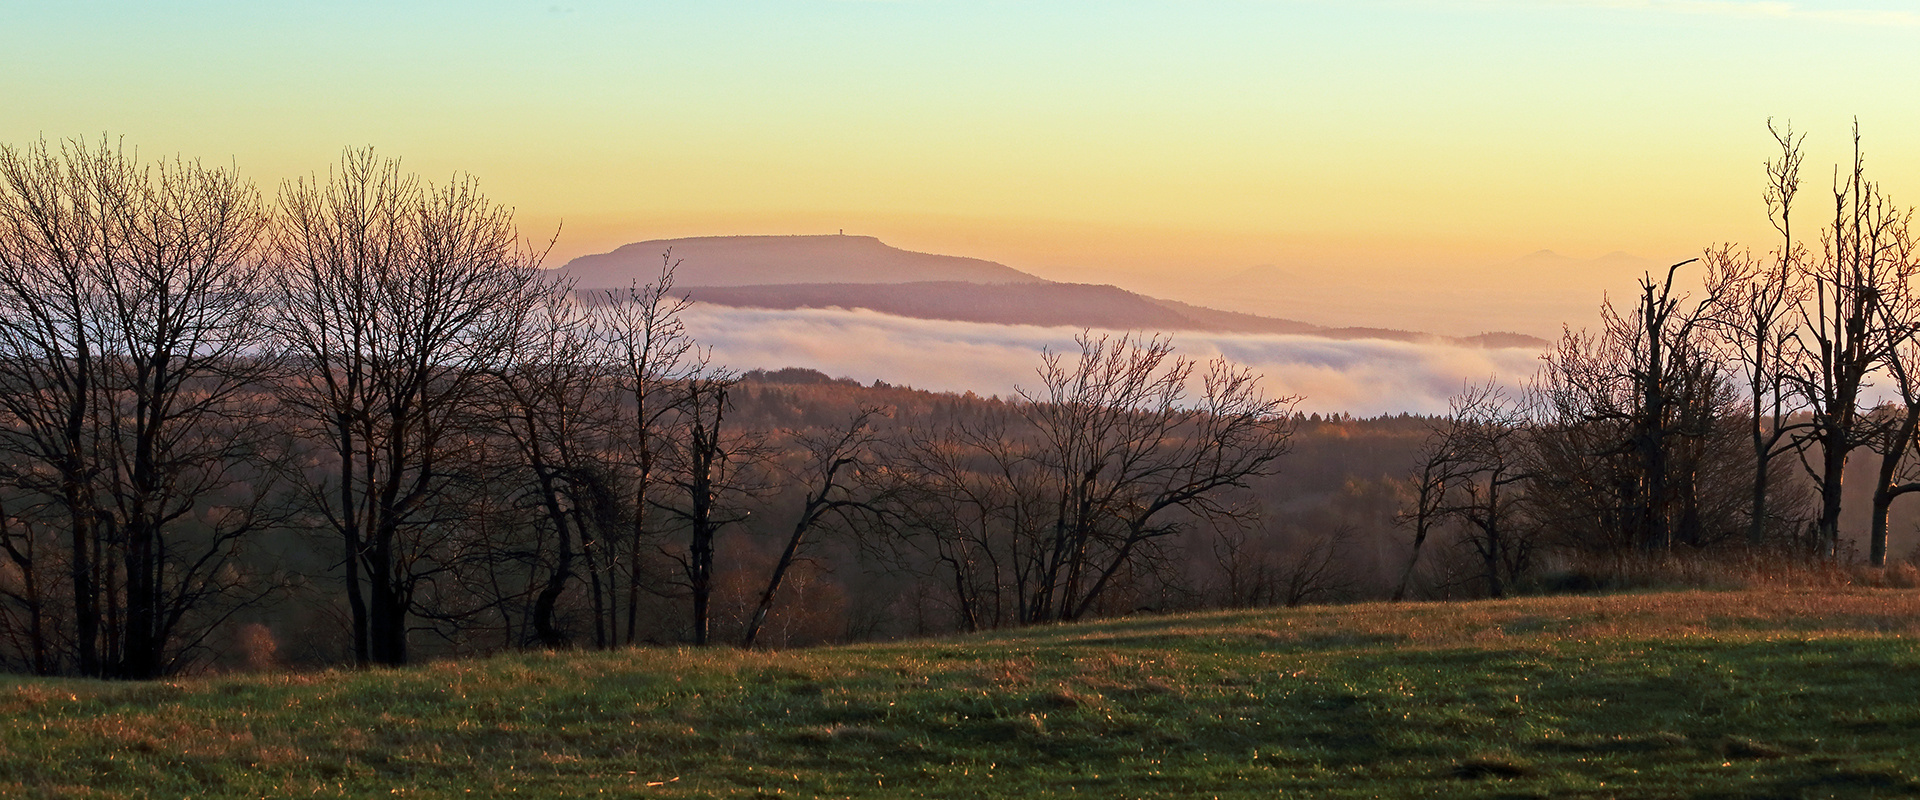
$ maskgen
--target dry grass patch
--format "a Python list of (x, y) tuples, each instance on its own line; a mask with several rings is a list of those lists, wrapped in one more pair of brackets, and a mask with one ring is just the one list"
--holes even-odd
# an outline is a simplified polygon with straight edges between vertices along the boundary
[(1031, 656), (1023, 656), (996, 659), (980, 663), (967, 670), (976, 685), (1000, 688), (1024, 688), (1032, 685), (1034, 681), (1035, 663)]
[(1920, 763), (1920, 700), (1890, 689), (1920, 674), (1920, 655), (1907, 637), (1920, 617), (1920, 592), (1852, 589), (1830, 592), (1705, 592), (1229, 612), (1039, 628), (934, 641), (776, 652), (674, 649), (522, 655), (409, 669), (246, 676), (145, 685), (23, 680), (0, 691), (0, 707), (21, 724), (0, 732), (0, 793), (32, 794), (41, 786), (91, 786), (100, 797), (253, 797), (312, 792), (322, 795), (523, 796), (804, 797), (895, 798), (907, 790), (950, 799), (1145, 795), (1224, 798), (1437, 796), (1497, 792), (1522, 796), (1792, 796), (1908, 790), (1908, 764)]
[(1471, 780), (1487, 778), (1513, 779), (1534, 775), (1537, 771), (1532, 763), (1508, 754), (1484, 754), (1467, 758), (1454, 766), (1451, 772), (1453, 777)]

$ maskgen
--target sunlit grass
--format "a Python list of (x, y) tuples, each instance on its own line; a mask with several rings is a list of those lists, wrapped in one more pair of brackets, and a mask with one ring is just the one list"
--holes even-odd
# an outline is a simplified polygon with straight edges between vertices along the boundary
[(1385, 604), (1128, 619), (923, 642), (768, 653), (723, 649), (520, 655), (391, 671), (236, 676), (139, 685), (22, 678), (0, 686), (0, 792), (31, 797), (485, 796), (834, 797), (1204, 797), (1481, 795), (1526, 796), (1890, 796), (1920, 793), (1920, 652), (1920, 593), (1903, 589), (1843, 592), (1695, 592), (1450, 604)]

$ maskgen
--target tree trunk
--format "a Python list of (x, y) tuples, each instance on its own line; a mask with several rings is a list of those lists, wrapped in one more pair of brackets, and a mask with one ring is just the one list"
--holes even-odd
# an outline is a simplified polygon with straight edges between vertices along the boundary
[(709, 644), (711, 581), (713, 562), (713, 532), (704, 521), (696, 521), (690, 545), (689, 581), (693, 604), (692, 616), (694, 644), (698, 646)]
[(1505, 598), (1505, 588), (1500, 571), (1500, 556), (1501, 542), (1496, 528), (1490, 525), (1484, 529), (1487, 540), (1482, 552), (1489, 597), (1495, 599)]
[(1920, 491), (1920, 483), (1912, 483), (1895, 485), (1888, 481), (1877, 487), (1873, 499), (1872, 523), (1870, 543), (1870, 562), (1873, 567), (1883, 568), (1887, 565), (1888, 549), (1889, 517), (1891, 503), (1899, 496), (1911, 492)]
[(1402, 574), (1390, 599), (1391, 602), (1403, 602), (1419, 559), (1424, 542), (1428, 534), (1428, 524), (1422, 519), (1417, 525), (1412, 551), (1404, 568)]
[(774, 600), (786, 573), (794, 562), (797, 551), (813, 521), (813, 509), (809, 507), (797, 524), (773, 571), (751, 618), (742, 641), (742, 648), (751, 649), (762, 626), (770, 613)]
[[(551, 648), (562, 648), (568, 646), (568, 636), (555, 624), (557, 601), (572, 578), (574, 551), (569, 522), (560, 503), (553, 477), (541, 462), (536, 449), (533, 457), (535, 461), (534, 468), (539, 481), (544, 505), (557, 536), (555, 564), (536, 599), (533, 616), (535, 631), (543, 646)], [(530, 444), (530, 448), (537, 448), (537, 444)], [(533, 422), (529, 419), (530, 431)]]
[(645, 396), (638, 396), (636, 402), (638, 467), (635, 486), (634, 518), (626, 556), (627, 587), (625, 602), (625, 622), (624, 643), (630, 646), (637, 643), (637, 621), (640, 599), (643, 565), (642, 552), (645, 539), (649, 492), (653, 475), (654, 455), (648, 432)]
[(384, 666), (402, 666), (407, 662), (406, 631), (407, 608), (396, 581), (394, 570), (392, 543), (395, 533), (389, 528), (375, 532), (376, 538), (368, 553), (367, 574), (370, 589), (368, 613), (369, 633), (368, 649), (371, 663)]
[(85, 501), (73, 481), (69, 481), (67, 499), (70, 510), (70, 535), (71, 549), (70, 568), (72, 595), (75, 618), (75, 641), (80, 675), (100, 678), (103, 673), (98, 647), (100, 630), (98, 594), (94, 580), (92, 557), (95, 544), (92, 521), (82, 505)]
[(1847, 457), (1846, 449), (1838, 440), (1840, 436), (1830, 434), (1823, 438), (1822, 472), (1820, 481), (1821, 503), (1821, 513), (1816, 526), (1815, 556), (1830, 560), (1838, 556), (1839, 521), (1842, 505), (1842, 489)]
[(1760, 441), (1757, 432), (1755, 437), (1756, 471), (1752, 487), (1750, 516), (1747, 542), (1750, 549), (1757, 552), (1765, 543), (1769, 470), (1771, 455)]

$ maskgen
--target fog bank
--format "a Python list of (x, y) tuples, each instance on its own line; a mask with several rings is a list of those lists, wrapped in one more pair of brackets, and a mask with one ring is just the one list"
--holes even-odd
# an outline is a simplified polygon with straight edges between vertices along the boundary
[[(1035, 388), (1042, 348), (1073, 351), (1076, 328), (997, 325), (904, 318), (861, 309), (765, 310), (696, 305), (684, 314), (690, 335), (711, 349), (716, 362), (738, 370), (805, 367), (867, 383), (878, 380), (932, 390), (1009, 396), (1016, 387)], [(1262, 374), (1268, 393), (1304, 395), (1298, 409), (1308, 412), (1346, 412), (1362, 416), (1404, 412), (1435, 413), (1447, 410), (1447, 399), (1466, 383), (1495, 379), (1515, 385), (1535, 373), (1539, 353), (1525, 349), (1489, 349), (1378, 340), (1336, 340), (1294, 335), (1181, 332), (1171, 335), (1178, 353), (1202, 361), (1222, 356)]]

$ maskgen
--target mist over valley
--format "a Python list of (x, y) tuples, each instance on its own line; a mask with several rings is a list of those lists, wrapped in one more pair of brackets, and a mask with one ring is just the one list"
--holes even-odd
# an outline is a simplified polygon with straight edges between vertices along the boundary
[[(1531, 374), (1547, 340), (1521, 333), (1489, 332), (1457, 337), (1383, 327), (1333, 326), (1161, 299), (1110, 285), (1049, 281), (990, 261), (902, 251), (865, 235), (705, 237), (643, 241), (602, 254), (578, 258), (553, 272), (587, 295), (657, 280), (665, 263), (674, 265), (674, 294), (696, 301), (685, 318), (693, 337), (709, 347), (716, 361), (741, 370), (798, 366), (869, 382), (876, 380), (934, 390), (1005, 396), (1032, 383), (1040, 351), (1071, 349), (1075, 334), (1139, 332), (1170, 335), (1183, 355), (1202, 360), (1224, 358), (1259, 371), (1272, 393), (1304, 396), (1302, 409), (1360, 414), (1440, 413), (1463, 384), (1493, 379), (1512, 384)], [(1250, 291), (1273, 291), (1271, 279), (1245, 275)], [(1319, 310), (1311, 303), (1299, 303), (1301, 311)]]

